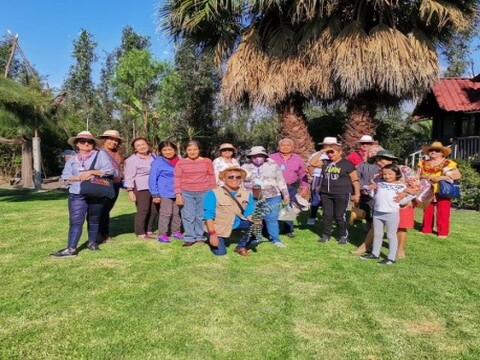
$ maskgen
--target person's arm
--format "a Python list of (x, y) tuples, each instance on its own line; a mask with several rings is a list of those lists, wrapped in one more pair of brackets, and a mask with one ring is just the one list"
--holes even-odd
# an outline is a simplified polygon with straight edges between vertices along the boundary
[(176, 201), (175, 199), (177, 206), (181, 206), (185, 203), (184, 202), (181, 192), (181, 179), (183, 175), (182, 166), (182, 160), (180, 159), (174, 169), (174, 190)]
[(126, 159), (125, 162), (124, 183), (125, 186), (128, 192), (128, 196), (131, 201), (134, 202), (136, 201), (136, 197), (134, 191), (134, 178), (136, 174), (136, 167), (134, 161), (133, 154), (132, 156)]
[(161, 174), (160, 162), (156, 160), (155, 159), (152, 163), (149, 175), (149, 190), (152, 196), (152, 202), (158, 204), (161, 202), (160, 190), (159, 185), (159, 181)]
[(349, 173), (349, 174), (354, 190), (354, 194), (352, 197), (352, 201), (353, 199), (354, 203), (358, 204), (360, 200), (360, 183), (358, 177), (358, 172), (355, 170)]
[(308, 194), (309, 186), (306, 165), (304, 161), (300, 156), (300, 164), (298, 174), (300, 181), (300, 189), (303, 196), (306, 191)]
[(203, 215), (205, 222), (206, 227), (209, 234), (209, 243), (213, 246), (218, 246), (218, 236), (215, 229), (215, 225), (214, 221), (216, 216), (216, 206), (217, 202), (215, 194), (213, 191), (209, 191), (205, 196), (203, 204), (204, 210), (204, 215)]
[(211, 159), (207, 158), (205, 158), (206, 165), (207, 167), (208, 181), (210, 185), (210, 189), (214, 189), (217, 188), (217, 183), (216, 179), (215, 172)]
[(314, 168), (319, 168), (323, 166), (323, 161), (321, 158), (324, 152), (324, 150), (321, 150), (314, 156), (309, 160), (308, 165)]

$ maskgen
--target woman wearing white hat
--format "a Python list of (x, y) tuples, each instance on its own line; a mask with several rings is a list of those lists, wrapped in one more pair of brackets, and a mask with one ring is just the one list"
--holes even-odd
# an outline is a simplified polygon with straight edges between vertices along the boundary
[(417, 172), (421, 179), (428, 179), (432, 184), (435, 196), (433, 201), (429, 205), (425, 207), (422, 225), (422, 233), (429, 234), (433, 232), (435, 213), (436, 208), (436, 217), (437, 233), (439, 238), (447, 238), (449, 233), (451, 199), (439, 195), (439, 181), (444, 180), (451, 181), (460, 179), (461, 175), (458, 169), (456, 162), (447, 158), (451, 153), (451, 149), (445, 146), (440, 142), (436, 141), (430, 145), (422, 147), (423, 153), (429, 157), (428, 160), (421, 160), (418, 165)]
[(73, 147), (77, 149), (78, 153), (66, 162), (62, 175), (62, 179), (70, 184), (68, 201), (69, 219), (68, 246), (50, 255), (54, 257), (63, 257), (76, 256), (78, 243), (82, 234), (83, 226), (86, 217), (88, 220), (88, 243), (87, 248), (90, 250), (99, 250), (97, 241), (100, 217), (104, 202), (104, 198), (88, 197), (80, 194), (80, 183), (95, 176), (105, 177), (113, 175), (114, 170), (108, 157), (105, 152), (95, 150), (95, 147), (99, 145), (99, 141), (88, 131), (82, 131), (75, 136), (68, 139), (68, 143)]
[(357, 168), (360, 164), (361, 164), (367, 161), (368, 157), (367, 152), (368, 152), (368, 148), (374, 143), (372, 136), (368, 135), (364, 135), (356, 142), (360, 145), (358, 145), (358, 149), (352, 152), (346, 156), (346, 159), (353, 163)]
[(268, 214), (264, 216), (264, 219), (270, 240), (273, 244), (279, 247), (287, 246), (281, 242), (279, 236), (279, 224), (278, 220), (280, 208), (280, 204), (283, 196), (283, 202), (287, 204), (290, 203), (290, 199), (287, 186), (282, 172), (279, 166), (274, 161), (270, 159), (268, 154), (263, 146), (253, 146), (250, 150), (247, 156), (251, 162), (241, 166), (247, 173), (244, 184), (245, 188), (251, 192), (254, 185), (260, 185), (263, 196), (271, 210)]
[(120, 146), (123, 141), (118, 130), (106, 130), (103, 134), (96, 137), (101, 141), (102, 145), (101, 149), (109, 156), (111, 164), (114, 169), (114, 175), (113, 184), (115, 192), (115, 197), (112, 199), (106, 199), (102, 212), (100, 221), (99, 238), (99, 242), (111, 240), (111, 236), (109, 224), (110, 224), (110, 213), (117, 200), (123, 177), (124, 157), (120, 150)]
[[(339, 236), (338, 243), (342, 245), (347, 244), (348, 240), (348, 234), (346, 216), (346, 212), (348, 204), (351, 198), (358, 205), (360, 198), (360, 188), (358, 176), (355, 166), (348, 160), (343, 158), (342, 145), (338, 142), (336, 137), (325, 137), (323, 142), (319, 144), (323, 146), (323, 150), (319, 152), (318, 156), (310, 160), (310, 164), (315, 167), (322, 167), (322, 178), (320, 186), (320, 191), (323, 208), (323, 233), (319, 239), (319, 242), (327, 242), (330, 238), (334, 219), (337, 223)], [(328, 155), (328, 160), (321, 160), (322, 153)]]
[(213, 160), (213, 164), (216, 180), (218, 186), (223, 186), (223, 181), (219, 179), (219, 174), (227, 168), (232, 167), (239, 167), (240, 165), (235, 158), (236, 149), (232, 144), (228, 143), (224, 143), (220, 145), (218, 152), (219, 152), (219, 156)]

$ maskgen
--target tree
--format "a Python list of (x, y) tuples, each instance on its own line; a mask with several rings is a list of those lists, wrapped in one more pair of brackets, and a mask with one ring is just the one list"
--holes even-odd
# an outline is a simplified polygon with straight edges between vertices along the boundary
[(40, 92), (34, 88), (21, 85), (12, 80), (0, 78), (0, 123), (3, 128), (12, 129), (16, 129), (17, 136), (13, 138), (6, 138), (0, 137), (0, 143), (10, 145), (22, 145), (22, 186), (29, 188), (33, 188), (33, 175), (32, 136), (33, 132), (40, 128), (48, 119), (48, 113), (50, 109), (51, 98), (51, 94), (47, 92)]
[(140, 129), (134, 132), (148, 137), (150, 128), (149, 124), (156, 118), (155, 109), (155, 94), (157, 90), (160, 78), (165, 68), (165, 64), (157, 61), (149, 51), (145, 49), (140, 50), (134, 49), (124, 54), (119, 60), (111, 81), (115, 94), (120, 100), (122, 105), (137, 121), (140, 120)]
[(81, 128), (89, 128), (93, 122), (98, 127), (100, 119), (99, 112), (99, 104), (92, 77), (92, 67), (97, 58), (95, 51), (97, 44), (94, 40), (93, 36), (85, 29), (81, 29), (77, 39), (74, 40), (72, 57), (76, 60), (71, 66), (68, 74), (62, 89), (68, 93), (68, 99), (62, 111), (62, 115), (58, 119), (65, 119), (68, 124), (67, 135), (80, 130), (79, 125), (84, 124)]
[(313, 149), (312, 142), (306, 127), (303, 106), (307, 100), (346, 101), (349, 121), (343, 137), (350, 145), (362, 134), (375, 132), (374, 117), (377, 105), (397, 105), (400, 101), (418, 96), (428, 89), (438, 77), (439, 68), (436, 47), (444, 43), (473, 20), (478, 0), (452, 2), (431, 0), (412, 1), (372, 0), (277, 1), (230, 1), (224, 0), (186, 1), (174, 0), (166, 3), (157, 14), (163, 20), (162, 28), (176, 40), (189, 40), (202, 51), (214, 52), (217, 66), (225, 68), (222, 84), (223, 97), (228, 104), (235, 105), (246, 103), (253, 105), (276, 106), (281, 117), (283, 135), (292, 137), (304, 156)]

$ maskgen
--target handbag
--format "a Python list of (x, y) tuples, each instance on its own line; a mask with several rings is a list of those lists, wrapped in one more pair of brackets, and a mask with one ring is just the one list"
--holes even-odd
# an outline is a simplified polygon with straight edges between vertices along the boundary
[(281, 221), (295, 221), (297, 217), (297, 213), (294, 210), (290, 204), (282, 204), (280, 210), (278, 220)]
[(434, 196), (432, 184), (426, 179), (421, 179), (420, 182), (420, 190), (419, 194), (415, 197), (414, 202), (415, 206), (421, 208), (426, 208), (433, 200)]
[[(80, 194), (86, 197), (91, 198), (106, 198), (113, 199), (115, 196), (115, 191), (113, 187), (113, 179), (95, 176), (92, 179), (85, 180), (80, 183)], [(89, 169), (89, 170), (93, 170), (98, 156), (98, 153), (97, 153)]]
[(456, 181), (450, 182), (445, 180), (441, 180), (439, 183), (439, 196), (449, 198), (460, 198), (461, 194), (460, 193), (460, 184)]
[(293, 210), (297, 215), (301, 212), (310, 210), (310, 202), (301, 196), (300, 194), (296, 194), (295, 198), (291, 201), (291, 207)]

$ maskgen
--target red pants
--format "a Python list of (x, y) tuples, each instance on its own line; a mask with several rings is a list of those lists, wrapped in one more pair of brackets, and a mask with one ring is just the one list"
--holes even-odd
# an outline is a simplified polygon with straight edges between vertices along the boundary
[(422, 233), (432, 233), (433, 231), (435, 216), (435, 207), (436, 209), (436, 224), (438, 236), (448, 236), (449, 232), (450, 212), (451, 204), (451, 200), (448, 198), (440, 197), (437, 193), (435, 196), (437, 202), (433, 202), (424, 209), (424, 212), (422, 228)]

